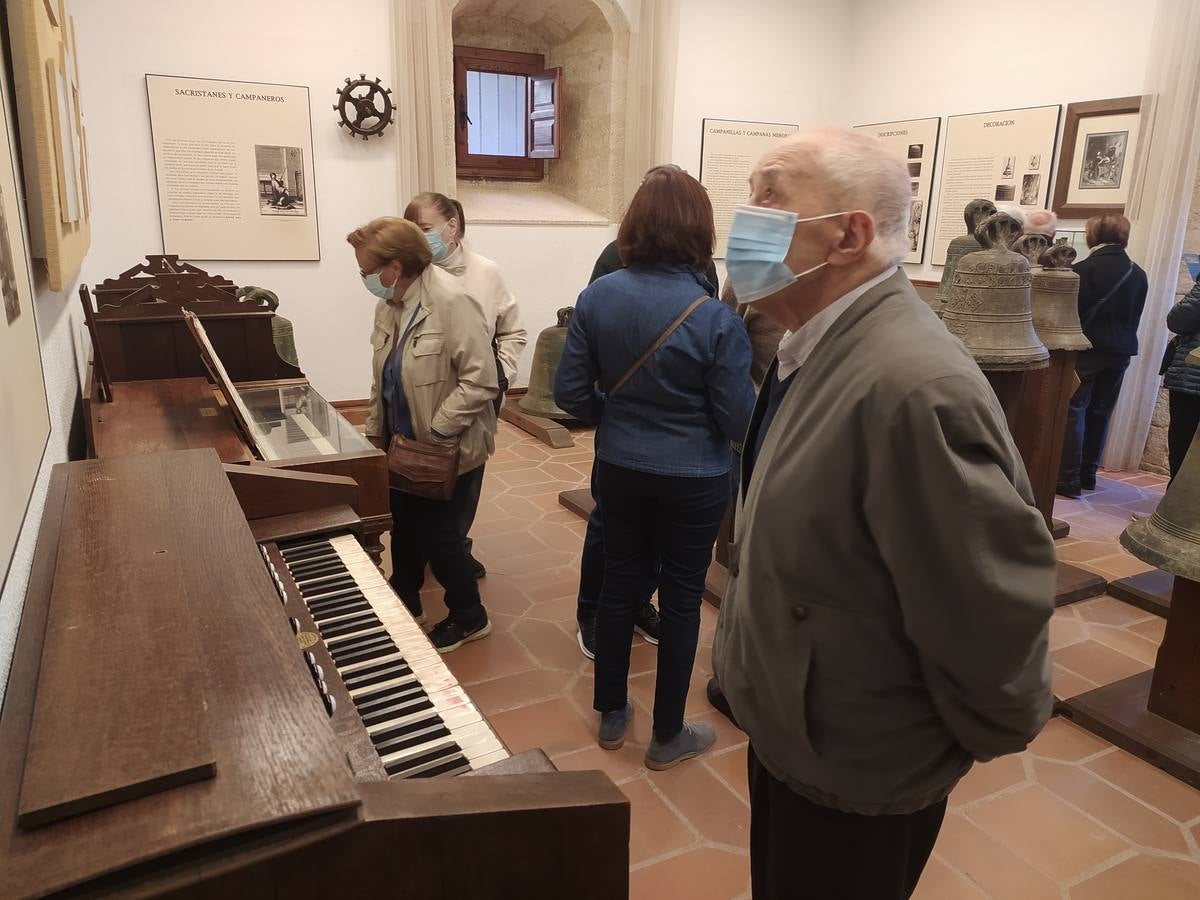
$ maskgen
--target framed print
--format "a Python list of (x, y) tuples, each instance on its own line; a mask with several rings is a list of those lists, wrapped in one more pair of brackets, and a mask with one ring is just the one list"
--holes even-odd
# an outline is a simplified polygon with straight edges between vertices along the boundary
[(1130, 194), (1135, 161), (1140, 144), (1142, 97), (1127, 97), (1114, 99), (1070, 104), (1067, 109), (1062, 150), (1055, 181), (1053, 209), (1061, 218), (1084, 219), (1106, 212), (1123, 213)]
[(903, 262), (918, 264), (922, 262), (925, 252), (927, 225), (932, 193), (933, 175), (940, 133), (940, 117), (853, 126), (855, 130), (870, 134), (891, 147), (896, 154), (907, 166), (911, 187), (911, 194), (907, 252)]

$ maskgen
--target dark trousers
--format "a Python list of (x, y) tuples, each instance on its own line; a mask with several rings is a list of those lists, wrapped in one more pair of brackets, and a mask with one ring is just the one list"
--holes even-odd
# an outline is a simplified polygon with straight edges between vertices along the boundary
[(464, 548), (469, 557), (473, 549), (473, 542), (469, 535), (476, 516), (481, 494), (485, 465), (478, 468), (479, 478), (472, 480), (469, 492), (465, 498), (461, 515), (460, 528), (464, 538)]
[(594, 708), (603, 712), (625, 708), (630, 649), (639, 603), (654, 590), (653, 569), (656, 554), (661, 569), (657, 579), (661, 620), (654, 711), (654, 730), (660, 740), (669, 740), (681, 731), (685, 704), (698, 640), (701, 598), (714, 542), (728, 497), (728, 476), (697, 478), (649, 474), (597, 461), (597, 485), (604, 514), (604, 579), (597, 619)]
[(480, 467), (459, 475), (452, 498), (446, 501), (435, 501), (394, 490), (390, 491), (390, 504), (394, 522), (391, 535), (392, 585), (403, 601), (415, 606), (424, 580), (425, 561), (428, 561), (435, 577), (445, 590), (445, 603), (454, 619), (467, 626), (478, 624), (485, 616), (478, 588), (464, 543), (463, 513), (472, 496), (478, 497), (484, 469)]
[(1174, 390), (1168, 391), (1170, 420), (1168, 430), (1169, 467), (1172, 479), (1180, 471), (1200, 421), (1200, 395)]
[[(580, 565), (580, 581), (577, 599), (577, 618), (596, 616), (604, 581), (604, 525), (596, 485), (596, 472), (598, 464), (597, 460), (593, 465), (590, 481), (590, 490), (595, 505), (587, 520)], [(651, 593), (647, 593), (642, 602), (649, 602), (653, 587)], [(654, 562), (653, 574), (657, 576), (657, 563)]]
[(1060, 484), (1069, 485), (1094, 482), (1105, 443), (1110, 419), (1118, 398), (1124, 375), (1129, 363), (1129, 357), (1086, 351), (1078, 355), (1076, 369), (1081, 384), (1070, 400), (1058, 480)]
[(810, 802), (770, 774), (759, 762), (751, 745), (748, 749), (748, 779), (751, 808), (751, 864), (753, 900), (902, 900), (911, 896), (935, 844), (947, 808), (945, 800), (912, 814), (871, 816), (846, 813)]

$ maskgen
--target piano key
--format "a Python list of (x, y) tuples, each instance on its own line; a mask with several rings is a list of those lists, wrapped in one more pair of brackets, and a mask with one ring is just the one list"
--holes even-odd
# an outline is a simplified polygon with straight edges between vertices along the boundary
[(490, 764), (508, 759), (510, 755), (507, 750), (501, 749), (477, 758), (471, 760), (472, 768), (477, 770), (485, 767)]

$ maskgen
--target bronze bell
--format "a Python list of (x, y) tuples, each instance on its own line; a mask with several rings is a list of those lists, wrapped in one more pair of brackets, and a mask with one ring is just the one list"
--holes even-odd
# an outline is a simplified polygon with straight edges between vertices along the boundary
[(570, 420), (570, 416), (555, 404), (553, 396), (554, 381), (565, 343), (569, 319), (574, 311), (573, 307), (564, 307), (557, 311), (557, 324), (543, 330), (539, 335), (536, 343), (528, 390), (517, 405), (524, 413), (549, 419)]
[[(1120, 538), (1121, 545), (1138, 559), (1173, 574), (1195, 581), (1200, 581), (1200, 429), (1193, 438), (1181, 469), (1172, 481), (1155, 511), (1149, 517), (1136, 520), (1125, 529)], [(1195, 351), (1189, 355), (1189, 363), (1200, 364), (1200, 360)]]
[(960, 339), (984, 371), (1010, 371), (1045, 368), (1048, 364), (1048, 351), (1034, 330), (1031, 301), (1031, 275), (1028, 260), (1008, 248), (1021, 232), (1021, 225), (1008, 214), (997, 213), (984, 220), (976, 230), (976, 237), (986, 249), (965, 255), (956, 267), (947, 306), (943, 309), (943, 319), (949, 331)]
[(1090, 349), (1091, 344), (1082, 331), (1078, 311), (1079, 276), (1070, 268), (1076, 257), (1076, 250), (1064, 244), (1055, 244), (1041, 254), (1039, 261), (1041, 267), (1032, 272), (1032, 301), (1034, 328), (1048, 350), (1080, 351)]
[(272, 319), (272, 331), (274, 347), (279, 357), (290, 364), (299, 368), (298, 352), (295, 344), (293, 326), (291, 321), (276, 314)]
[(974, 199), (964, 208), (964, 218), (967, 228), (967, 234), (953, 239), (950, 243), (938, 288), (931, 306), (940, 317), (949, 299), (950, 291), (956, 266), (963, 256), (981, 249), (981, 245), (975, 235), (976, 227), (990, 216), (996, 213), (995, 203), (987, 199)]

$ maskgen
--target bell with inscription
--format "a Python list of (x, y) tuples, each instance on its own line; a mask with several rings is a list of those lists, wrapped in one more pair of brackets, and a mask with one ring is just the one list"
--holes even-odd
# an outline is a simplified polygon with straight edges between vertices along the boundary
[(539, 335), (536, 343), (528, 390), (517, 405), (524, 412), (530, 415), (559, 420), (568, 420), (572, 418), (554, 403), (553, 390), (556, 373), (564, 348), (569, 320), (574, 311), (573, 307), (564, 307), (557, 311), (557, 324), (543, 330)]
[(967, 228), (967, 234), (953, 239), (950, 243), (940, 282), (931, 307), (940, 317), (948, 300), (955, 270), (958, 263), (964, 255), (980, 250), (981, 246), (975, 236), (976, 228), (986, 219), (997, 212), (995, 205), (990, 199), (976, 199), (969, 202), (964, 211), (964, 218)]
[(1064, 244), (1054, 244), (1039, 257), (1040, 268), (1032, 272), (1032, 305), (1035, 330), (1048, 350), (1080, 351), (1090, 349), (1091, 344), (1082, 331), (1078, 311), (1079, 276), (1071, 268), (1076, 256), (1076, 250)]
[(1011, 250), (1025, 257), (1029, 263), (1031, 269), (1037, 266), (1041, 255), (1049, 248), (1051, 243), (1050, 238), (1043, 234), (1035, 233), (1023, 233), (1013, 243)]
[[(1193, 439), (1180, 471), (1171, 482), (1154, 512), (1149, 517), (1136, 520), (1125, 529), (1120, 538), (1121, 545), (1135, 557), (1155, 567), (1193, 581), (1200, 581), (1200, 429)], [(1200, 359), (1194, 351), (1187, 361), (1193, 365), (1200, 364)]]
[(1033, 327), (1030, 266), (1025, 258), (1008, 249), (1021, 232), (1021, 225), (1008, 214), (997, 213), (984, 220), (976, 230), (976, 237), (985, 249), (962, 256), (956, 267), (948, 301), (943, 311), (943, 320), (948, 330), (960, 339), (984, 371), (1010, 371), (1045, 368), (1050, 355)]

